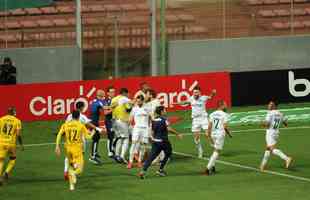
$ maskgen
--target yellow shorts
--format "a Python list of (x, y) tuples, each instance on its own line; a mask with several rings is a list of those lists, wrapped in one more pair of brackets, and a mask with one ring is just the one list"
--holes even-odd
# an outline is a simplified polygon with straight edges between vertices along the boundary
[(65, 147), (66, 151), (66, 155), (68, 159), (71, 166), (76, 165), (77, 165), (82, 168), (83, 168), (84, 162), (83, 154), (83, 150), (82, 146), (76, 147), (78, 146), (69, 146), (69, 145)]
[(8, 154), (13, 154), (13, 152), (16, 152), (16, 145), (12, 144), (0, 144), (0, 159), (2, 159), (6, 158)]

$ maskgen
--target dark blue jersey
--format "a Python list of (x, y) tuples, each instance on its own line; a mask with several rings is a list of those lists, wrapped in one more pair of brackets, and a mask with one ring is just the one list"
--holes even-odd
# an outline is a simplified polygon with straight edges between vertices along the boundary
[(152, 122), (152, 127), (154, 139), (160, 141), (168, 141), (168, 126), (169, 124), (166, 118), (162, 117), (157, 117), (159, 118), (155, 118)]
[(97, 126), (99, 125), (100, 114), (100, 110), (103, 109), (104, 103), (104, 101), (99, 99), (94, 99), (90, 107), (90, 111), (91, 119), (92, 123)]
[[(104, 106), (105, 105), (106, 106), (110, 106), (112, 101), (112, 99), (111, 98), (107, 98), (104, 100), (105, 102)], [(112, 116), (112, 112), (110, 113), (105, 115), (105, 120), (107, 120), (111, 121), (113, 117)]]

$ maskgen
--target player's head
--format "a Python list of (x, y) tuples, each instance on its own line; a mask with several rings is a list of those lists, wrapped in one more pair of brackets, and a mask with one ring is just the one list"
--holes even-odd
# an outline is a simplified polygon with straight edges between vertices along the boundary
[(277, 103), (276, 105), (275, 101), (271, 100), (268, 104), (268, 110), (273, 110), (277, 108)]
[(139, 95), (138, 97), (137, 95), (136, 102), (138, 106), (142, 106), (144, 102), (144, 96), (143, 95)]
[(120, 90), (120, 94), (124, 96), (127, 96), (128, 98), (129, 92), (127, 88), (121, 88)]
[(104, 90), (99, 89), (99, 91), (98, 89), (96, 95), (97, 99), (104, 99), (105, 95), (105, 94)]
[(12, 65), (12, 61), (10, 57), (5, 57), (3, 61), (3, 64)]
[(7, 111), (8, 116), (9, 115), (16, 116), (16, 108), (14, 107), (9, 107)]
[(193, 90), (193, 94), (194, 98), (198, 99), (197, 98), (201, 95), (201, 88), (199, 86), (195, 86)]
[(166, 114), (166, 110), (164, 106), (159, 106), (155, 108), (155, 114), (158, 116), (162, 116)]
[(113, 86), (109, 86), (107, 89), (107, 93), (108, 97), (112, 98), (115, 97), (115, 88)]
[(81, 101), (80, 101), (76, 103), (75, 108), (77, 111), (82, 112), (83, 112), (85, 107), (85, 103)]
[(72, 113), (72, 119), (75, 120), (79, 120), (80, 114), (81, 113), (77, 110), (74, 110)]
[(146, 92), (147, 89), (150, 89), (150, 86), (145, 82), (141, 82), (140, 85), (140, 89), (144, 92)]
[(156, 98), (156, 92), (152, 89), (148, 89), (146, 92), (146, 100), (148, 101)]
[(219, 110), (221, 110), (226, 111), (227, 105), (225, 101), (224, 100), (220, 100), (217, 102), (217, 106)]

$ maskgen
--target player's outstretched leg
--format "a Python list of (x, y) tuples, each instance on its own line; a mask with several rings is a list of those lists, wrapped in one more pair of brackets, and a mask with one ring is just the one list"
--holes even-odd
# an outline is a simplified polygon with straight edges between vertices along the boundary
[(64, 180), (68, 181), (69, 179), (68, 171), (69, 167), (69, 161), (67, 157), (65, 157), (64, 164)]
[(151, 165), (153, 161), (159, 154), (162, 150), (162, 148), (161, 144), (157, 143), (153, 143), (152, 146), (151, 152), (149, 156), (146, 160), (143, 165), (143, 169), (142, 170), (138, 175), (141, 179), (144, 179), (147, 171), (148, 169)]
[(164, 144), (163, 147), (164, 155), (165, 155), (163, 160), (160, 163), (160, 169), (156, 172), (158, 175), (163, 177), (167, 175), (167, 174), (164, 169), (165, 167), (165, 166), (170, 158), (172, 154), (172, 147), (169, 141), (168, 143)]
[(288, 169), (289, 168), (292, 161), (292, 158), (287, 156), (287, 155), (283, 153), (280, 149), (276, 149), (276, 148), (272, 150), (272, 153), (277, 156), (281, 158), (281, 159), (285, 161), (285, 167)]

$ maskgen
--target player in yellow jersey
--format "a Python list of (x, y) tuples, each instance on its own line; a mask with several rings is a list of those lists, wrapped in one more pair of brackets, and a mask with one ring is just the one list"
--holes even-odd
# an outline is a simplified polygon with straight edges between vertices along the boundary
[(113, 119), (114, 119), (113, 128), (115, 132), (116, 136), (116, 146), (115, 151), (116, 159), (121, 163), (127, 163), (126, 158), (125, 160), (126, 153), (128, 149), (129, 143), (129, 114), (131, 110), (134, 103), (128, 97), (128, 89), (124, 88), (120, 88), (120, 95), (117, 96), (113, 98), (111, 104)]
[(60, 146), (62, 136), (66, 137), (65, 138), (65, 146), (64, 144), (66, 156), (69, 161), (69, 176), (70, 190), (74, 190), (77, 180), (76, 176), (82, 173), (84, 164), (83, 151), (83, 138), (90, 139), (92, 138), (93, 134), (88, 131), (84, 124), (79, 121), (80, 113), (79, 111), (72, 111), (72, 121), (67, 122), (62, 125), (60, 130), (57, 135), (55, 152), (59, 157), (61, 153)]
[[(0, 118), (0, 176), (0, 185), (2, 185), (3, 181), (7, 181), (10, 173), (11, 173), (15, 165), (16, 161), (16, 142), (18, 139), (18, 141), (21, 146), (23, 151), (23, 147), (21, 135), (21, 122), (19, 119), (15, 117), (16, 115), (16, 111), (14, 107), (10, 107), (8, 110), (8, 114)], [(3, 174), (3, 171), (5, 158), (9, 155), (9, 161), (5, 170)]]

